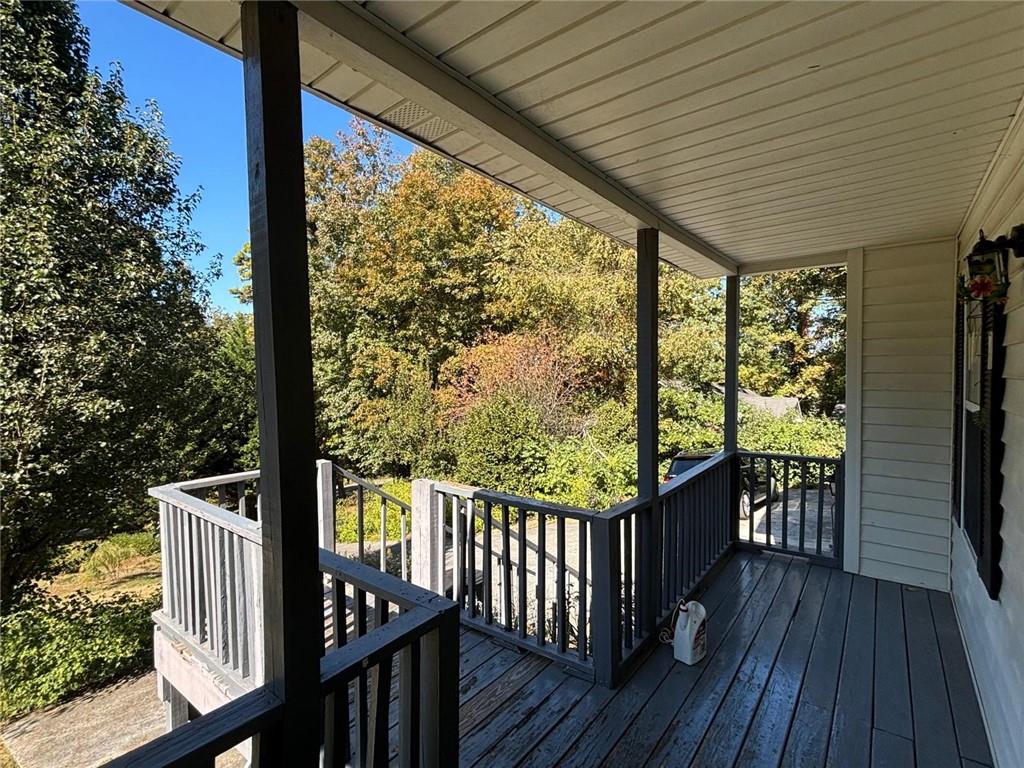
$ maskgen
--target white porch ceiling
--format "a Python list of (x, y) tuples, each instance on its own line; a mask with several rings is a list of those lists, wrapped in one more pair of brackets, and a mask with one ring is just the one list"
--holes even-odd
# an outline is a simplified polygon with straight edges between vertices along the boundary
[[(701, 277), (755, 270), (781, 260), (824, 262), (852, 247), (955, 235), (1024, 94), (1024, 3), (787, 2), (556, 2), (415, 0), (350, 4), (300, 2), (302, 76), (307, 89), (441, 152), (563, 213), (632, 245), (638, 224), (662, 228), (661, 258)], [(240, 52), (239, 6), (233, 2), (148, 2), (131, 4), (237, 56)]]

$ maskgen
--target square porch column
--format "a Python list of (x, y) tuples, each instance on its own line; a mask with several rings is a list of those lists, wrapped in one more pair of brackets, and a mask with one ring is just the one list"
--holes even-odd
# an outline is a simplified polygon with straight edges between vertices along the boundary
[(637, 339), (637, 448), (638, 470), (637, 496), (650, 500), (651, 506), (639, 517), (637, 534), (644, 559), (650, 566), (638, 571), (639, 593), (637, 616), (646, 631), (653, 632), (661, 603), (661, 587), (660, 566), (662, 559), (660, 508), (658, 501), (659, 479), (658, 454), (658, 279), (659, 233), (657, 229), (642, 229), (637, 231), (637, 298), (636, 317)]
[(319, 759), (320, 723), (319, 661), (323, 651), (323, 593), (319, 570), (312, 367), (297, 13), (294, 6), (285, 2), (242, 2), (241, 19), (250, 212), (253, 298), (260, 448), (263, 579), (263, 600), (264, 680), (283, 703), (283, 719), (254, 738), (254, 759), (259, 765), (315, 765)]

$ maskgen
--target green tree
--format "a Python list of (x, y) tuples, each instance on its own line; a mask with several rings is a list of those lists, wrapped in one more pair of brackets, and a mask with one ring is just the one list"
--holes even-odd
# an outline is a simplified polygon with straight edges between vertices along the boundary
[(144, 489), (179, 470), (182, 454), (177, 423), (188, 412), (195, 367), (209, 351), (204, 318), (205, 287), (188, 266), (200, 247), (188, 224), (195, 197), (183, 197), (175, 186), (178, 160), (170, 151), (156, 106), (132, 113), (117, 69), (106, 80), (87, 70), (88, 40), (72, 2), (28, 3), (5, 0), (0, 5), (0, 164), (0, 226), (5, 264), (0, 277), (0, 350), (2, 431), (0, 435), (4, 513), (1, 590), (9, 605), (32, 579), (45, 575), (58, 548), (88, 531), (97, 536), (150, 517)]

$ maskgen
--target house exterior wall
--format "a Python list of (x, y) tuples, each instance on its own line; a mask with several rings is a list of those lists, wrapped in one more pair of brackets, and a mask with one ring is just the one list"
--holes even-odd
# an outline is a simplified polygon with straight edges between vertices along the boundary
[[(1004, 478), (1001, 501), (1003, 509), (1001, 566), (1004, 578), (997, 600), (990, 600), (977, 572), (974, 554), (960, 528), (953, 525), (951, 590), (998, 767), (1024, 766), (1024, 581), (1024, 259), (1010, 258), (1011, 287), (1007, 304), (1006, 348), (1003, 440), (1005, 449), (1001, 470)], [(1000, 158), (986, 180), (962, 231), (959, 254), (964, 257), (975, 241), (978, 228), (983, 228), (990, 237), (1009, 233), (1011, 226), (1024, 222), (1024, 124), (1020, 112), (999, 153)]]
[(860, 394), (855, 414), (848, 413), (851, 466), (861, 466), (851, 500), (848, 496), (847, 569), (873, 577), (946, 591), (949, 583), (950, 493), (954, 311), (955, 240), (865, 248), (849, 261), (848, 269), (860, 271), (851, 277), (851, 346), (860, 355), (849, 371), (849, 389)]

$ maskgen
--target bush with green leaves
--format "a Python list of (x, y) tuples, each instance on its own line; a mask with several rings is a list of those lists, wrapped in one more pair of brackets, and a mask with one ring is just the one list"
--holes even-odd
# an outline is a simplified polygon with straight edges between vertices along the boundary
[(141, 598), (126, 594), (103, 600), (92, 600), (80, 592), (61, 598), (39, 591), (27, 593), (16, 611), (0, 617), (0, 663), (4, 672), (0, 684), (0, 719), (5, 720), (23, 713), (59, 702), (79, 692), (146, 669), (152, 664), (152, 621), (149, 614), (159, 606), (159, 597)]
[(545, 431), (539, 414), (522, 400), (503, 394), (499, 394), (482, 401), (470, 410), (463, 419), (452, 428), (456, 460), (455, 479), (468, 484), (525, 496), (537, 495), (541, 476), (545, 470), (551, 439)]
[(135, 533), (119, 533), (100, 543), (81, 567), (81, 571), (94, 578), (106, 578), (119, 576), (133, 560), (154, 555), (159, 552), (160, 544), (155, 534), (144, 531)]
[[(358, 513), (355, 491), (336, 501), (336, 532), (338, 541), (344, 543), (358, 542)], [(363, 529), (364, 541), (379, 542), (380, 530), (380, 497), (364, 491)], [(401, 509), (390, 501), (387, 505), (385, 531), (389, 544), (399, 540), (401, 533)], [(380, 484), (382, 490), (400, 500), (410, 504), (411, 496), (411, 482), (407, 480), (393, 480)], [(411, 535), (411, 520), (406, 521), (406, 533)]]

